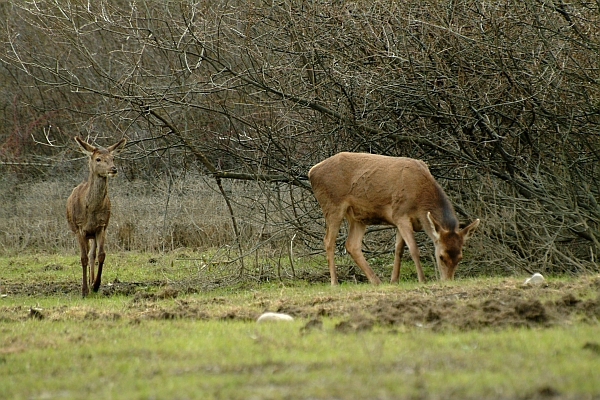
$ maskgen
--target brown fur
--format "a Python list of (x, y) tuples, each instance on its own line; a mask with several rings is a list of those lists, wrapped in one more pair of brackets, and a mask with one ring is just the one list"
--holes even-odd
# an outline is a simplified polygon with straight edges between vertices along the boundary
[(479, 218), (460, 231), (457, 217), (451, 203), (441, 187), (434, 179), (425, 163), (419, 160), (401, 157), (392, 157), (362, 153), (341, 152), (313, 166), (308, 174), (314, 194), (322, 209), (326, 222), (325, 244), (332, 285), (338, 284), (334, 260), (335, 240), (344, 217), (348, 220), (349, 226), (346, 248), (371, 283), (378, 284), (380, 280), (369, 266), (362, 253), (361, 244), (367, 225), (394, 225), (398, 229), (396, 241), (394, 265), (391, 281), (397, 282), (405, 242), (415, 263), (420, 283), (425, 280), (419, 258), (419, 252), (413, 232), (424, 230), (434, 243), (437, 263), (442, 279), (453, 279), (456, 267), (462, 256), (462, 246), (479, 224)]
[[(83, 141), (79, 137), (74, 137), (81, 151), (89, 157), (89, 174), (88, 179), (77, 186), (67, 200), (66, 209), (67, 220), (70, 228), (77, 236), (81, 254), (81, 261), (83, 273), (82, 286), (82, 296), (86, 297), (89, 292), (88, 284), (92, 285), (93, 291), (98, 291), (101, 281), (102, 270), (105, 257), (104, 243), (106, 230), (110, 217), (110, 201), (108, 197), (108, 191), (107, 182), (108, 178), (117, 174), (117, 170), (114, 164), (113, 156), (117, 154), (123, 149), (126, 142), (125, 138), (106, 149), (94, 147)], [(98, 268), (97, 275), (94, 274), (96, 254), (98, 248)], [(89, 282), (88, 279), (88, 264), (89, 266)]]

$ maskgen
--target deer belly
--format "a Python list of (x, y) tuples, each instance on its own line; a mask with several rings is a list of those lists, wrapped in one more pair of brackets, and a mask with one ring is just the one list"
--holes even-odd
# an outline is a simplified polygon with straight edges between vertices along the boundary
[(95, 238), (96, 234), (105, 229), (106, 225), (107, 224), (103, 224), (95, 226), (87, 227), (83, 230), (83, 234), (87, 239)]
[(347, 211), (347, 218), (360, 222), (366, 225), (395, 225), (388, 216), (384, 209), (375, 209), (367, 210), (356, 207), (349, 207)]

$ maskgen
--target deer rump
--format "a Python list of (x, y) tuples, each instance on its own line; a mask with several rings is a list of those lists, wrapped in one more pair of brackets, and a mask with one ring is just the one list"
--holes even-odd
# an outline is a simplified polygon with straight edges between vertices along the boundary
[(346, 245), (347, 250), (372, 283), (380, 283), (379, 279), (368, 265), (361, 251), (362, 238), (368, 225), (392, 225), (398, 227), (392, 282), (397, 282), (404, 245), (408, 246), (412, 258), (416, 265), (419, 281), (425, 281), (413, 232), (424, 230), (433, 241), (436, 249), (436, 259), (442, 279), (453, 279), (455, 267), (462, 257), (462, 246), (480, 222), (477, 220), (461, 230), (453, 207), (440, 185), (435, 180), (424, 162), (410, 158), (343, 152), (330, 157), (311, 168), (308, 175), (314, 194), (322, 209), (326, 222), (326, 232), (324, 240), (332, 284), (337, 284), (334, 259), (335, 240), (343, 219), (347, 219), (349, 224)]

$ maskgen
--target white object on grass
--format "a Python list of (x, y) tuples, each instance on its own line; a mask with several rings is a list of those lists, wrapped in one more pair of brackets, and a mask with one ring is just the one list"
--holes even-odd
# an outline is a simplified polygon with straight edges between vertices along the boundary
[(541, 283), (546, 279), (539, 273), (534, 273), (531, 277), (526, 279), (524, 282), (524, 284), (537, 284)]
[(266, 312), (264, 313), (258, 317), (257, 322), (274, 321), (293, 321), (293, 317), (287, 314), (270, 312)]

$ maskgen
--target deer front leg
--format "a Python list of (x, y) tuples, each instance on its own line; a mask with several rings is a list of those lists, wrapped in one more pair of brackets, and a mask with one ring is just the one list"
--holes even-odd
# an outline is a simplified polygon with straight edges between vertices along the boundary
[(420, 254), (418, 246), (414, 237), (414, 233), (410, 221), (402, 223), (398, 225), (399, 232), (406, 243), (412, 258), (416, 267), (419, 282), (424, 282), (425, 280), (420, 261)]
[(103, 228), (100, 233), (96, 237), (96, 244), (98, 248), (98, 268), (96, 277), (93, 284), (93, 291), (96, 292), (98, 291), (101, 283), (101, 278), (103, 265), (105, 258), (104, 241), (105, 243), (105, 231)]
[(95, 278), (96, 251), (97, 245), (96, 239), (91, 239), (91, 244), (89, 248), (88, 258), (89, 272), (89, 285), (91, 286), (94, 284)]
[(86, 297), (89, 293), (88, 280), (88, 240), (82, 235), (78, 235), (78, 240), (80, 248), (80, 257), (82, 269), (82, 297)]

